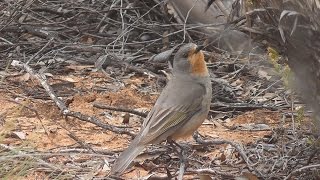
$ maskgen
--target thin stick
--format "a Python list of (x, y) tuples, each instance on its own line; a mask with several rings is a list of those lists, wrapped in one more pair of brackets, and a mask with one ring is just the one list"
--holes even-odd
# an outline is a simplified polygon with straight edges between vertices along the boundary
[(200, 136), (198, 132), (197, 132), (195, 133), (194, 133), (193, 137), (197, 143), (201, 144), (210, 145), (215, 145), (228, 144), (234, 147), (238, 152), (242, 158), (246, 163), (250, 171), (257, 173), (257, 175), (262, 176), (260, 172), (252, 167), (252, 163), (253, 164), (248, 157), (241, 146), (241, 145), (235, 142), (230, 141), (226, 140), (203, 140)]
[(291, 179), (292, 176), (296, 173), (303, 172), (301, 171), (313, 168), (320, 168), (320, 164), (315, 164), (313, 165), (305, 166), (301, 168), (295, 170), (290, 173), (284, 180), (288, 180)]
[(94, 102), (96, 103), (93, 103), (93, 107), (99, 108), (102, 109), (106, 109), (116, 111), (125, 112), (133, 114), (140, 116), (144, 118), (147, 117), (148, 114), (143, 112), (138, 111), (131, 109), (129, 109), (121, 107), (117, 107), (109, 106), (104, 104), (98, 103)]
[(39, 51), (35, 54), (27, 61), (26, 66), (28, 64), (38, 55), (48, 46), (50, 45), (54, 38), (51, 38)]
[(132, 133), (126, 129), (121, 128), (107, 124), (103, 123), (102, 121), (95, 117), (81, 114), (80, 112), (74, 112), (69, 110), (64, 103), (58, 98), (56, 94), (51, 87), (47, 82), (44, 75), (40, 74), (34, 72), (32, 68), (28, 65), (19, 61), (14, 61), (11, 66), (16, 66), (25, 69), (28, 73), (36, 78), (40, 83), (50, 97), (55, 103), (65, 116), (68, 116), (75, 117), (83, 121), (89, 122), (98, 126), (102, 128), (113, 132), (122, 134), (126, 134), (132, 137), (136, 135)]

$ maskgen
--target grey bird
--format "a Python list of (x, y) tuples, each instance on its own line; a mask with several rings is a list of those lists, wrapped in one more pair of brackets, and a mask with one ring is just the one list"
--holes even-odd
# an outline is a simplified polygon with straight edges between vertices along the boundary
[(204, 57), (201, 47), (191, 43), (189, 43), (182, 46), (177, 52), (174, 57), (173, 64), (172, 77), (169, 81), (157, 100), (155, 104), (144, 121), (139, 133), (134, 139), (126, 150), (122, 152), (114, 164), (111, 170), (111, 175), (119, 175), (123, 173), (130, 164), (148, 144), (156, 144), (168, 139), (169, 140), (176, 140), (193, 134), (207, 117), (210, 107), (212, 95), (212, 91), (210, 78)]

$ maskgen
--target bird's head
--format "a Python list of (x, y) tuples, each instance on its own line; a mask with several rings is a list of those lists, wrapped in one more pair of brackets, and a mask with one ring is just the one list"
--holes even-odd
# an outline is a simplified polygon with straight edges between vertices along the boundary
[(177, 52), (174, 57), (173, 66), (173, 73), (176, 74), (176, 73), (183, 74), (190, 74), (194, 76), (209, 76), (208, 70), (204, 59), (204, 55), (202, 51), (200, 50), (204, 47), (202, 46), (197, 46), (197, 45), (193, 43), (190, 43), (183, 45)]

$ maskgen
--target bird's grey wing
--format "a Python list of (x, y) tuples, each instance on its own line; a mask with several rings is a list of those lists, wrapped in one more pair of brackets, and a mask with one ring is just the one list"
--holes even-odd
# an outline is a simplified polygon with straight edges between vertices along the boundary
[[(179, 125), (186, 123), (191, 117), (202, 109), (202, 103), (206, 89), (200, 84), (194, 84), (183, 83), (183, 85), (178, 85), (179, 89), (175, 89), (171, 86), (176, 86), (175, 82), (170, 83), (172, 84), (168, 84), (161, 94), (152, 110), (150, 112), (143, 125), (145, 132), (141, 132), (141, 143), (147, 143), (151, 142), (170, 130), (181, 126)], [(183, 89), (183, 94), (177, 91), (180, 89)], [(167, 91), (170, 90), (170, 92)]]

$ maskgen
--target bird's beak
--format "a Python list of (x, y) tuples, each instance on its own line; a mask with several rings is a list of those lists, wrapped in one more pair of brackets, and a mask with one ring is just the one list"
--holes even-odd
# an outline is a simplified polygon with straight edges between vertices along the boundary
[(196, 51), (195, 49), (194, 54), (198, 53), (198, 52), (204, 48), (204, 45), (199, 45), (196, 47)]

